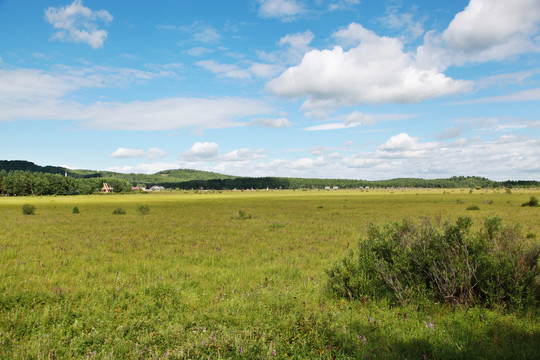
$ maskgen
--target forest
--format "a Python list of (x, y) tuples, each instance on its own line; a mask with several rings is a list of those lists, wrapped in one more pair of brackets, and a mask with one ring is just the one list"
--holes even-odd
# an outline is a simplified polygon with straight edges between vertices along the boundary
[(169, 170), (150, 175), (142, 174), (126, 174), (111, 172), (102, 172), (90, 170), (74, 170), (51, 166), (42, 167), (27, 161), (0, 161), (0, 194), (6, 196), (49, 195), (67, 195), (90, 194), (99, 192), (105, 182), (114, 188), (114, 192), (121, 193), (130, 192), (132, 186), (148, 186), (159, 185), (171, 190), (222, 190), (279, 189), (317, 189), (322, 190), (326, 188), (352, 189), (383, 188), (469, 188), (473, 189), (494, 188), (531, 188), (540, 186), (540, 181), (532, 180), (520, 180), (494, 181), (483, 177), (471, 176), (456, 176), (444, 179), (401, 178), (385, 180), (322, 179), (310, 178), (266, 177), (240, 177), (196, 170), (187, 169)]

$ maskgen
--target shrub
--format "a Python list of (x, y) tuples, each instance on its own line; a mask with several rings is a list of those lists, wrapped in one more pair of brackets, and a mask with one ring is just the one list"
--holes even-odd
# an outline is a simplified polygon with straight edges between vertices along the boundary
[(72, 213), (75, 214), (79, 214), (80, 212), (78, 206), (74, 206), (72, 210)]
[(140, 205), (137, 209), (138, 212), (142, 215), (150, 214), (149, 213), (150, 211), (150, 207), (147, 205)]
[(239, 220), (244, 220), (251, 219), (252, 217), (252, 215), (243, 210), (239, 210), (238, 213), (232, 218)]
[(112, 213), (113, 215), (126, 214), (126, 210), (122, 208), (116, 208), (118, 209), (114, 209)]
[(539, 205), (539, 201), (536, 197), (532, 196), (531, 196), (529, 201), (525, 203), (522, 204), (523, 207), (527, 206), (534, 207), (538, 207)]
[(480, 208), (476, 205), (472, 205), (468, 207), (467, 206), (466, 210), (480, 210)]
[(370, 226), (366, 239), (358, 243), (358, 248), (327, 270), (329, 288), (338, 296), (352, 299), (383, 298), (403, 304), (427, 300), (440, 302), (511, 306), (518, 308), (532, 307), (539, 298), (540, 286), (534, 279), (539, 274), (537, 266), (540, 250), (538, 245), (525, 245), (518, 228), (505, 227), (499, 217), (486, 218), (483, 229), (474, 234), (471, 233), (472, 221), (470, 217), (460, 217), (455, 224), (446, 221), (442, 227), (426, 222), (418, 226), (408, 221), (386, 225), (382, 227)]
[(36, 208), (34, 205), (28, 204), (24, 204), (22, 208), (22, 213), (25, 215), (34, 215), (36, 210)]

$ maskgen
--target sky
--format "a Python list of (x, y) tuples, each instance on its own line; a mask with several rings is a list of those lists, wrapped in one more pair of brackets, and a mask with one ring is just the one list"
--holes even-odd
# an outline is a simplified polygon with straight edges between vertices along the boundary
[(204, 170), (239, 176), (278, 176), (380, 180), (401, 177), (444, 178), (455, 176), (483, 176), (493, 180), (540, 179), (540, 1), (536, 0), (228, 0), (181, 1), (177, 0), (0, 0), (0, 160), (29, 160), (40, 165), (64, 166), (70, 168), (142, 173), (181, 168)]

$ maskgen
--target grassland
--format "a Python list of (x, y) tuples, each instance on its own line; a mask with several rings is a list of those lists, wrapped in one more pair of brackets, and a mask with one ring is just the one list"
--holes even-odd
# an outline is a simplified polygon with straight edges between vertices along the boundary
[[(475, 191), (455, 190), (364, 191), (304, 191), (189, 193), (26, 198), (0, 198), (0, 359), (100, 359), (197, 358), (398, 359), (512, 358), (531, 359), (540, 358), (540, 318), (537, 309), (522, 313), (502, 308), (490, 309), (429, 303), (400, 306), (379, 301), (348, 301), (336, 298), (326, 290), (326, 269), (353, 248), (365, 233), (369, 223), (380, 224), (405, 218), (418, 221), (423, 218), (452, 221), (463, 215), (472, 217), (478, 227), (486, 216), (500, 216), (507, 225), (521, 224), (522, 231), (532, 241), (540, 241), (540, 209), (520, 206), (533, 195), (539, 197), (540, 191)], [(24, 216), (20, 210), (25, 202), (36, 206), (36, 215)], [(146, 204), (151, 211), (143, 216), (136, 209)], [(126, 215), (111, 215), (118, 207), (126, 210)], [(474, 204), (481, 210), (466, 210)], [(71, 213), (76, 205), (80, 214)]]

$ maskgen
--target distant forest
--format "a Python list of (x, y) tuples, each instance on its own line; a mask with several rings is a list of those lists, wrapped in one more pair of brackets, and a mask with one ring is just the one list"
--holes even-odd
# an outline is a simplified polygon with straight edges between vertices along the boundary
[(89, 170), (72, 170), (61, 167), (49, 166), (43, 167), (27, 161), (14, 161), (0, 160), (0, 194), (9, 196), (46, 195), (65, 195), (92, 194), (100, 191), (104, 182), (113, 187), (115, 192), (123, 193), (132, 191), (131, 187), (136, 185), (147, 186), (159, 185), (169, 189), (199, 190), (266, 189), (321, 189), (337, 187), (341, 189), (368, 188), (503, 188), (530, 187), (540, 187), (540, 181), (532, 180), (513, 180), (498, 182), (481, 177), (459, 176), (443, 179), (402, 178), (376, 181), (341, 179), (323, 179), (301, 178), (271, 177), (238, 177), (203, 171), (184, 169), (163, 171), (152, 175), (138, 174), (125, 174), (113, 172), (104, 172)]

